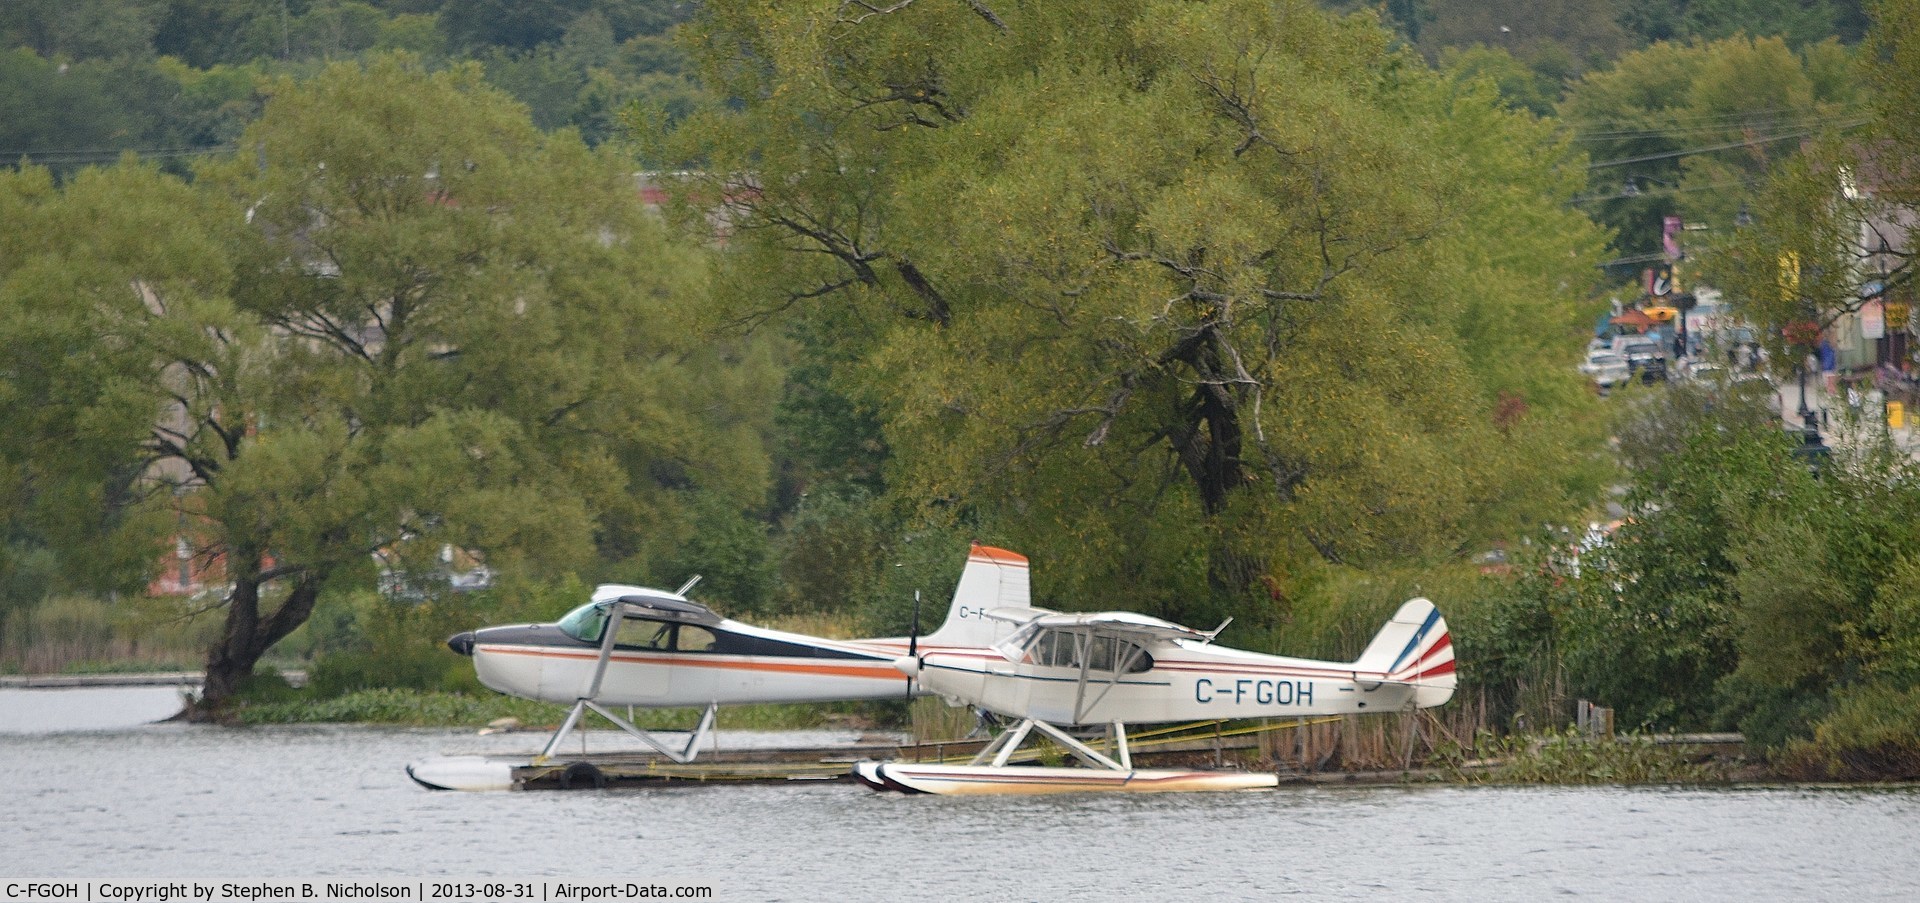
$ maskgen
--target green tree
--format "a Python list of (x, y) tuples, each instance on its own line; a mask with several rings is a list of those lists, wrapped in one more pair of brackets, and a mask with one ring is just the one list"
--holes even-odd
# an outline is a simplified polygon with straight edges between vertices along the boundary
[(154, 53), (151, 44), (165, 5), (161, 0), (13, 0), (0, 5), (0, 47), (27, 47), (42, 57), (74, 60), (94, 58), (149, 57)]
[(1681, 25), (1688, 36), (1704, 40), (1713, 40), (1741, 35), (1782, 37), (1789, 46), (1799, 47), (1834, 37), (1837, 26), (1836, 11), (1826, 0), (1691, 0), (1686, 5)]
[[(767, 362), (753, 349), (689, 340), (682, 312), (705, 279), (701, 252), (669, 244), (639, 199), (629, 166), (566, 135), (542, 137), (517, 105), (482, 84), (476, 66), (429, 75), (403, 57), (332, 66), (310, 82), (279, 81), (235, 159), (204, 167), (192, 189), (135, 167), (119, 167), (58, 194), (34, 187), (28, 206), (62, 216), (116, 215), (116, 247), (126, 269), (74, 265), (87, 246), (33, 255), (42, 268), (80, 281), (104, 310), (77, 310), (59, 285), (24, 285), (23, 301), (64, 312), (55, 377), (79, 380), (87, 392), (50, 389), (29, 396), (49, 405), (35, 434), (50, 443), (65, 424), (97, 424), (85, 443), (132, 498), (103, 497), (80, 509), (146, 521), (116, 534), (151, 556), (156, 529), (182, 529), (205, 554), (222, 558), (231, 583), (224, 634), (209, 654), (204, 710), (217, 711), (265, 651), (308, 618), (321, 591), (370, 582), (375, 552), (402, 571), (425, 569), (445, 543), (481, 552), (497, 570), (555, 573), (590, 567), (597, 552), (643, 570), (702, 524), (695, 500), (749, 510), (764, 497)], [(116, 179), (166, 197), (104, 215)]]
[(1754, 201), (1753, 225), (1721, 241), (1714, 273), (1745, 318), (1766, 328), (1785, 362), (1796, 364), (1826, 328), (1875, 297), (1861, 289), (1870, 281), (1885, 281), (1887, 298), (1898, 301), (1911, 300), (1912, 246), (1905, 227), (1920, 199), (1920, 181), (1914, 177), (1914, 161), (1920, 160), (1920, 132), (1912, 103), (1920, 97), (1911, 83), (1920, 72), (1920, 54), (1908, 30), (1920, 25), (1920, 5), (1907, 0), (1892, 0), (1872, 6), (1877, 22), (1860, 66), (1860, 79), (1872, 89), (1865, 131), (1827, 130), (1794, 163), (1775, 172)]
[(1580, 599), (1561, 616), (1560, 632), (1570, 688), (1576, 694), (1617, 708), (1624, 723), (1700, 727), (1720, 708), (1715, 686), (1735, 668), (1736, 596), (1730, 582), (1736, 570), (1728, 551), (1767, 491), (1808, 480), (1803, 470), (1796, 478), (1779, 435), (1755, 428), (1726, 434), (1710, 423), (1687, 433), (1681, 448), (1655, 458), (1651, 469), (1639, 469), (1628, 503), (1629, 518), (1604, 545), (1582, 557)]
[(1830, 77), (1844, 51), (1834, 44), (1820, 44), (1797, 53), (1779, 38), (1734, 37), (1707, 43), (1660, 43), (1622, 57), (1610, 71), (1591, 73), (1573, 86), (1559, 109), (1565, 123), (1591, 157), (1591, 178), (1581, 205), (1616, 233), (1615, 248), (1628, 255), (1659, 252), (1663, 216), (1679, 215), (1686, 221), (1725, 229), (1774, 166), (1794, 155), (1807, 137), (1857, 119), (1857, 88), (1852, 80)]
[(1545, 117), (1554, 115), (1561, 93), (1562, 83), (1522, 63), (1505, 50), (1477, 46), (1466, 50), (1449, 48), (1441, 52), (1441, 66), (1461, 78), (1489, 78), (1511, 106)]
[(1569, 185), (1545, 126), (1502, 109), (1491, 90), (1436, 77), (1368, 17), (1332, 19), (1303, 3), (1142, 4), (921, 3), (876, 9), (826, 2), (774, 9), (748, 3), (712, 3), (690, 38), (706, 83), (741, 103), (697, 119), (679, 133), (682, 150), (708, 172), (691, 213), (729, 200), (730, 260), (755, 277), (732, 317), (846, 306), (874, 326), (849, 338), (850, 383), (883, 403), (889, 491), (934, 523), (967, 525), (1044, 558), (1056, 597), (1094, 601), (1124, 593), (1130, 605), (1203, 620), (1227, 602), (1266, 604), (1293, 561), (1364, 562), (1454, 552), (1486, 534), (1556, 515), (1580, 492), (1569, 437), (1539, 412), (1581, 410), (1578, 387), (1559, 370), (1572, 303), (1598, 238), (1579, 217), (1540, 200)]
[(446, 0), (440, 11), (440, 23), (452, 46), (471, 49), (487, 46), (524, 50), (558, 39), (573, 20), (588, 9), (592, 0)]
[(1620, 23), (1615, 0), (1597, 2), (1502, 0), (1475, 3), (1470, 0), (1426, 0), (1431, 18), (1420, 30), (1420, 41), (1435, 57), (1442, 48), (1490, 47), (1507, 51), (1526, 61), (1543, 54), (1569, 54), (1581, 68), (1602, 65), (1629, 48), (1631, 37)]

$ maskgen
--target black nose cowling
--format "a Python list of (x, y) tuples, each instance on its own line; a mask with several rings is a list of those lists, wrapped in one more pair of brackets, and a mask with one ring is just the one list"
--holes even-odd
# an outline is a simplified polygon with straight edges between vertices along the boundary
[(475, 642), (475, 632), (469, 631), (454, 635), (447, 640), (447, 646), (453, 651), (464, 656), (471, 656)]

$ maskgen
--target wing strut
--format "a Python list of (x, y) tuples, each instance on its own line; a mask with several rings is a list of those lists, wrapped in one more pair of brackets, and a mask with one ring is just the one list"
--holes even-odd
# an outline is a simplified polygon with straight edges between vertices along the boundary
[(1118, 759), (1103, 754), (1053, 724), (1029, 717), (996, 738), (978, 753), (969, 764), (978, 765), (990, 763), (994, 767), (1005, 767), (1015, 752), (1037, 731), (1059, 743), (1089, 767), (1118, 771), (1132, 771), (1131, 762), (1124, 725), (1120, 722), (1113, 722), (1113, 731)]

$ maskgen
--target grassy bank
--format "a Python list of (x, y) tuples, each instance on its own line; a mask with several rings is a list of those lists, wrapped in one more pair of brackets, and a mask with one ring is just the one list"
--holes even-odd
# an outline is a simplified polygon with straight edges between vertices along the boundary
[[(428, 727), (481, 728), (499, 719), (512, 718), (528, 729), (555, 729), (568, 712), (565, 706), (489, 693), (480, 694), (408, 688), (371, 688), (329, 696), (288, 689), (284, 691), (251, 691), (233, 714), (234, 722), (253, 725), (339, 723)], [(840, 726), (861, 727), (904, 724), (905, 706), (899, 703), (728, 706), (720, 708), (715, 724), (722, 730), (791, 730)], [(644, 729), (689, 730), (699, 721), (700, 709), (633, 709), (633, 723)], [(595, 726), (606, 726), (597, 717), (591, 720)]]

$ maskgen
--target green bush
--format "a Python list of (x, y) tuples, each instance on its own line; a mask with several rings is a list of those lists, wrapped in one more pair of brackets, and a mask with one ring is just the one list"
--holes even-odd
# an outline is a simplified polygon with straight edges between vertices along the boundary
[[(552, 730), (565, 716), (566, 706), (517, 698), (489, 692), (477, 694), (409, 689), (381, 688), (357, 690), (331, 698), (291, 691), (292, 696), (250, 698), (247, 705), (237, 710), (236, 720), (245, 724), (357, 723), (410, 726), (477, 727), (502, 718), (515, 718), (530, 730)], [(762, 705), (732, 706), (721, 709), (715, 725), (722, 730), (792, 730), (839, 724), (854, 727), (899, 720), (904, 707), (898, 703), (872, 702), (811, 705)], [(635, 710), (633, 723), (646, 730), (691, 730), (702, 713), (697, 708)], [(596, 730), (609, 727), (596, 716), (588, 716), (587, 726)]]
[(355, 691), (380, 688), (457, 691), (477, 688), (477, 681), (473, 680), (468, 660), (456, 657), (443, 646), (436, 649), (409, 650), (395, 653), (349, 652), (327, 655), (316, 661), (310, 671), (308, 691), (318, 698), (329, 698), (342, 696)]
[(1908, 780), (1920, 778), (1920, 689), (1899, 690), (1883, 686), (1870, 686), (1842, 695), (1834, 711), (1815, 726), (1812, 739), (1791, 741), (1775, 760), (1775, 767), (1785, 776), (1802, 780)]
[(401, 689), (366, 689), (335, 697), (252, 702), (237, 711), (237, 720), (245, 724), (362, 723), (413, 726), (479, 726), (507, 716), (536, 727), (558, 723), (565, 710), (552, 704), (495, 695), (483, 696)]
[(258, 669), (255, 673), (241, 680), (236, 696), (243, 705), (274, 705), (296, 703), (301, 697), (301, 691), (293, 687), (280, 672)]
[(1690, 747), (1657, 743), (1651, 736), (1635, 733), (1623, 734), (1610, 739), (1592, 739), (1571, 729), (1533, 734), (1520, 734), (1498, 737), (1484, 732), (1477, 738), (1475, 755), (1498, 762), (1492, 769), (1468, 769), (1469, 755), (1462, 749), (1442, 750), (1440, 766), (1449, 769), (1456, 780), (1467, 783), (1598, 784), (1628, 785), (1641, 784), (1703, 783), (1724, 780), (1726, 775), (1715, 765), (1698, 761), (1698, 752)]

